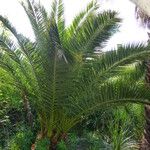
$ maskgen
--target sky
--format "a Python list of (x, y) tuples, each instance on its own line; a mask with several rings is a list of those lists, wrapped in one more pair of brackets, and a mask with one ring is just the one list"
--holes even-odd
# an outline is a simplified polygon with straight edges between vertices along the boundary
[[(116, 10), (119, 14), (119, 15), (123, 20), (123, 21), (119, 30), (108, 42), (105, 48), (103, 49), (104, 51), (116, 48), (117, 44), (124, 44), (131, 43), (146, 42), (148, 38), (147, 33), (147, 29), (144, 29), (140, 24), (135, 18), (135, 5), (133, 4), (128, 0), (98, 0), (101, 10), (109, 9)], [(7, 16), (12, 23), (17, 28), (18, 32), (22, 33), (26, 36), (32, 38), (33, 38), (33, 33), (30, 25), (25, 13), (22, 8), (18, 2), (18, 0), (0, 0), (0, 14)], [(91, 1), (89, 0), (64, 0), (65, 8), (65, 13), (66, 23), (68, 26), (71, 22), (74, 16), (80, 12), (78, 11), (80, 11), (86, 7), (86, 5)], [(50, 10), (51, 6), (50, 5), (50, 1), (52, 0), (41, 0), (42, 4), (43, 3), (47, 10)]]

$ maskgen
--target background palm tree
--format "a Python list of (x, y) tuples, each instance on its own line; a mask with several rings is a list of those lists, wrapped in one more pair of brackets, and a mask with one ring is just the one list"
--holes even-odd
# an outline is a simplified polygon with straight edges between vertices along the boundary
[(141, 21), (142, 25), (145, 27), (150, 28), (150, 16), (145, 13), (142, 9), (137, 6), (136, 6), (135, 10), (136, 14), (136, 19)]
[[(147, 17), (150, 17), (150, 2), (148, 0), (129, 0), (134, 3), (140, 9), (141, 12), (141, 17), (143, 18), (144, 17), (146, 19)], [(143, 17), (142, 16), (143, 16)], [(144, 16), (145, 16), (145, 17)]]
[[(150, 28), (150, 2), (146, 0), (142, 1), (140, 0), (134, 1), (136, 0), (131, 0), (136, 6), (136, 10), (135, 8), (136, 14), (136, 18), (142, 22), (143, 26), (147, 26), (146, 27)], [(150, 117), (150, 106), (148, 105), (146, 105), (145, 108), (145, 116), (146, 122), (144, 132), (144, 134), (140, 144), (140, 150), (146, 150), (150, 149), (150, 121), (149, 123)], [(149, 89), (150, 77), (150, 68), (149, 57), (147, 61), (145, 61), (146, 71), (147, 72), (146, 75), (145, 80), (146, 78), (146, 85)], [(147, 33), (149, 37), (150, 37), (150, 34), (148, 33)], [(148, 42), (149, 44), (149, 39)]]
[(120, 66), (137, 62), (147, 57), (150, 53), (150, 49), (149, 45), (146, 47), (141, 44), (121, 47), (117, 50), (105, 52), (99, 56), (95, 55), (93, 49), (98, 46), (102, 48), (105, 44), (111, 35), (115, 33), (121, 20), (117, 17), (117, 13), (113, 11), (109, 11), (100, 13), (97, 12), (98, 6), (96, 1), (92, 1), (85, 10), (75, 17), (72, 23), (69, 27), (65, 27), (64, 10), (63, 2), (60, 0), (54, 0), (50, 15), (45, 10), (43, 6), (38, 3), (27, 0), (21, 3), (29, 19), (33, 29), (35, 37), (35, 42), (31, 41), (22, 35), (17, 33), (16, 29), (11, 24), (8, 19), (7, 19), (0, 15), (0, 19), (4, 25), (16, 39), (16, 43), (12, 41), (10, 37), (2, 34), (0, 38), (0, 66), (12, 79), (11, 83), (4, 81), (22, 91), (35, 108), (41, 125), (41, 135), (49, 137), (51, 142), (50, 149), (55, 149), (58, 142), (66, 139), (66, 133), (78, 123), (88, 116), (102, 107), (118, 104), (123, 104), (128, 102), (149, 104), (149, 89), (145, 89), (141, 82), (134, 84), (135, 80), (130, 80), (126, 83), (124, 78), (118, 78), (118, 74)]
[[(140, 150), (148, 150), (150, 147), (150, 105), (145, 105), (145, 123), (146, 121), (145, 125), (143, 137), (140, 144)], [(150, 78), (150, 63), (149, 61), (145, 61), (146, 71), (145, 79), (146, 81), (146, 88), (149, 88)]]

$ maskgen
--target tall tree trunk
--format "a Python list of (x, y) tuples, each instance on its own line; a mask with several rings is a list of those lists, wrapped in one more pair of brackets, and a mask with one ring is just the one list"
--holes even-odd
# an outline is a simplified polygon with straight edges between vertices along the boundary
[[(144, 134), (142, 140), (140, 144), (140, 149), (138, 150), (150, 150), (150, 105), (146, 105), (145, 108), (145, 121), (146, 119), (144, 130)], [(146, 64), (146, 69), (147, 67), (146, 72), (146, 78), (145, 76), (146, 84), (146, 88), (150, 88), (150, 61), (147, 61)]]
[(32, 114), (30, 105), (29, 101), (27, 97), (27, 95), (25, 91), (22, 92), (22, 97), (23, 101), (24, 109), (27, 121), (31, 128), (32, 126), (33, 128), (33, 114)]

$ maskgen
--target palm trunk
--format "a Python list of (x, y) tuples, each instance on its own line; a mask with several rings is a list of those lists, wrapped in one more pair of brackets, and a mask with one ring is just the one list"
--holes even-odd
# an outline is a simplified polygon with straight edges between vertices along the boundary
[(146, 105), (145, 108), (145, 116), (146, 122), (144, 130), (144, 134), (140, 145), (140, 150), (150, 150), (150, 106), (148, 105)]
[[(145, 123), (144, 132), (142, 140), (140, 144), (140, 149), (138, 150), (150, 150), (150, 105), (146, 105), (145, 108), (145, 118), (146, 122)], [(147, 61), (146, 64), (146, 69), (147, 67), (146, 72), (146, 78), (145, 76), (146, 82), (146, 88), (150, 88), (150, 61)]]
[(27, 121), (31, 128), (32, 126), (33, 128), (33, 113), (32, 115), (30, 104), (26, 94), (26, 92), (22, 92), (22, 96), (23, 100), (24, 109), (27, 120)]
[(54, 129), (53, 128), (52, 133), (50, 137), (50, 141), (49, 150), (56, 150), (58, 142), (57, 131), (58, 130)]
[(67, 133), (63, 132), (61, 132), (58, 136), (57, 133), (56, 129), (53, 129), (52, 134), (50, 138), (50, 143), (49, 150), (56, 150), (57, 148), (58, 143), (61, 141), (62, 141), (66, 142), (67, 138)]
[(49, 149), (50, 150), (57, 150), (57, 144), (55, 143), (51, 143)]

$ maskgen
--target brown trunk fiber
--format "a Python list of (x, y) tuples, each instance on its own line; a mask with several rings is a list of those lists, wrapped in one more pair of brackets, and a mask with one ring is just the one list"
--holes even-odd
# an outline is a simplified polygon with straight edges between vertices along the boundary
[(22, 95), (24, 108), (26, 115), (27, 121), (31, 128), (32, 126), (33, 128), (33, 113), (32, 115), (30, 104), (25, 91), (24, 93), (23, 91)]
[(57, 144), (51, 143), (51, 146), (50, 144), (49, 150), (56, 150), (57, 148)]
[(56, 150), (58, 142), (57, 134), (57, 130), (55, 129), (53, 129), (52, 132), (52, 134), (50, 138), (50, 143), (49, 150)]
[(145, 108), (145, 116), (146, 122), (144, 130), (144, 134), (140, 145), (140, 149), (138, 150), (150, 150), (150, 106), (148, 105), (146, 105)]
[(52, 136), (51, 134), (50, 141), (50, 145), (49, 150), (56, 150), (57, 148), (57, 144), (61, 141), (63, 140), (65, 143), (67, 139), (67, 133), (63, 132), (61, 132), (58, 136), (57, 133), (56, 129), (53, 129)]

